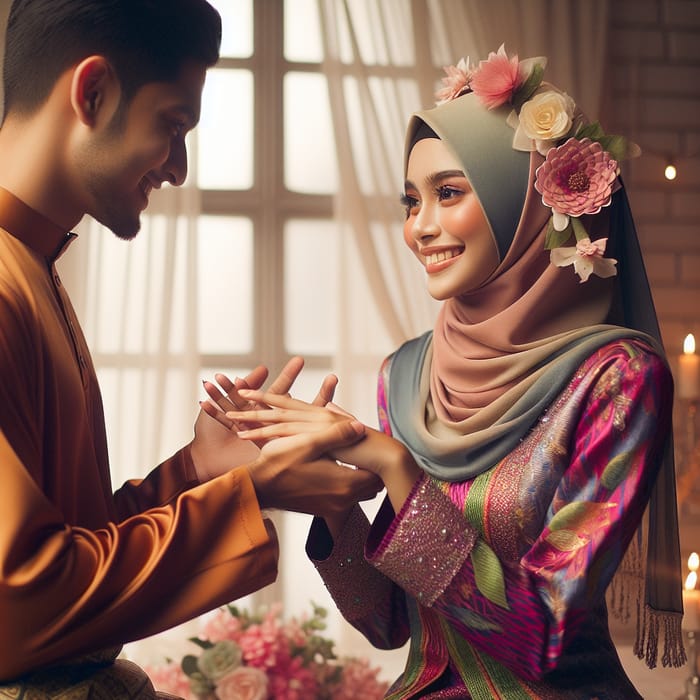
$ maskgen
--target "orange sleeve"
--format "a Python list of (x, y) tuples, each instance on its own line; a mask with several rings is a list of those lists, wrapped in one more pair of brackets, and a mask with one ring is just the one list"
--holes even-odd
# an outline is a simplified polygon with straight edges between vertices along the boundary
[(246, 594), (275, 580), (278, 542), (268, 534), (247, 469), (240, 468), (180, 495), (170, 504), (143, 512), (95, 531), (66, 525), (57, 509), (50, 504), (17, 457), (4, 434), (0, 432), (0, 464), (3, 474), (0, 502), (3, 523), (0, 538), (0, 680), (8, 680), (46, 664), (153, 634)]

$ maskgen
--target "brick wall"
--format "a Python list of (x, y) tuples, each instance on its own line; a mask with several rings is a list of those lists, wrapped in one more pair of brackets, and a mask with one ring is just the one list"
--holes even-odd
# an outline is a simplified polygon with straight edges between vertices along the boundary
[[(611, 0), (609, 92), (605, 99), (604, 118), (607, 132), (626, 134), (642, 146), (642, 157), (624, 164), (623, 170), (648, 271), (664, 341), (674, 372), (685, 335), (692, 332), (700, 346), (700, 0)], [(681, 540), (684, 556), (690, 550), (700, 551), (700, 464), (688, 457), (686, 412), (687, 406), (676, 401), (676, 455), (681, 476), (689, 470), (696, 474), (695, 495), (688, 498), (685, 491), (681, 517), (682, 531)], [(672, 182), (664, 178), (664, 166), (672, 158), (679, 172)]]
[[(629, 193), (667, 350), (671, 357), (681, 352), (683, 337), (691, 331), (700, 342), (700, 0), (612, 0), (611, 5), (610, 90), (605, 107), (607, 131), (628, 135), (643, 147), (642, 157), (624, 164), (623, 174)], [(667, 181), (662, 174), (668, 158), (675, 160), (679, 176), (673, 181)]]

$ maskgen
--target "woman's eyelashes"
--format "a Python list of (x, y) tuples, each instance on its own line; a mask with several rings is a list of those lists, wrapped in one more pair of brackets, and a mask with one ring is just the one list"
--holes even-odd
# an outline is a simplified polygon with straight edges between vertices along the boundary
[(406, 219), (418, 208), (419, 203), (418, 199), (414, 196), (407, 193), (403, 193), (400, 197), (399, 201), (405, 211)]

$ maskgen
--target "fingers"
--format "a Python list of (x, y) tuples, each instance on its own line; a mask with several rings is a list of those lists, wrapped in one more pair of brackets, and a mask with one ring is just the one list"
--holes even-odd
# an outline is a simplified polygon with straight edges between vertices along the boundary
[(297, 356), (290, 359), (284, 367), (277, 378), (273, 381), (268, 390), (269, 393), (284, 395), (288, 394), (292, 386), (303, 368), (304, 364), (303, 358)]
[[(235, 383), (235, 389), (257, 389), (261, 388), (268, 377), (269, 373), (267, 368), (263, 365), (259, 365), (248, 374), (244, 379), (236, 378)], [(231, 387), (225, 387), (222, 383), (222, 387), (228, 392)], [(217, 374), (217, 382), (219, 380)], [(225, 375), (220, 376), (225, 377)]]
[(337, 375), (329, 374), (324, 379), (318, 393), (312, 402), (313, 405), (324, 406), (332, 401), (338, 382)]

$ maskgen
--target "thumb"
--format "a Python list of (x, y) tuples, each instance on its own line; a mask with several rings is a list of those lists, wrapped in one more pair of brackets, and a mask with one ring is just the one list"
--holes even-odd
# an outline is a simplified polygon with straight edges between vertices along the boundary
[(360, 420), (350, 420), (337, 422), (332, 425), (326, 430), (317, 433), (318, 438), (318, 442), (317, 446), (323, 446), (324, 451), (353, 444), (365, 436), (366, 427)]

